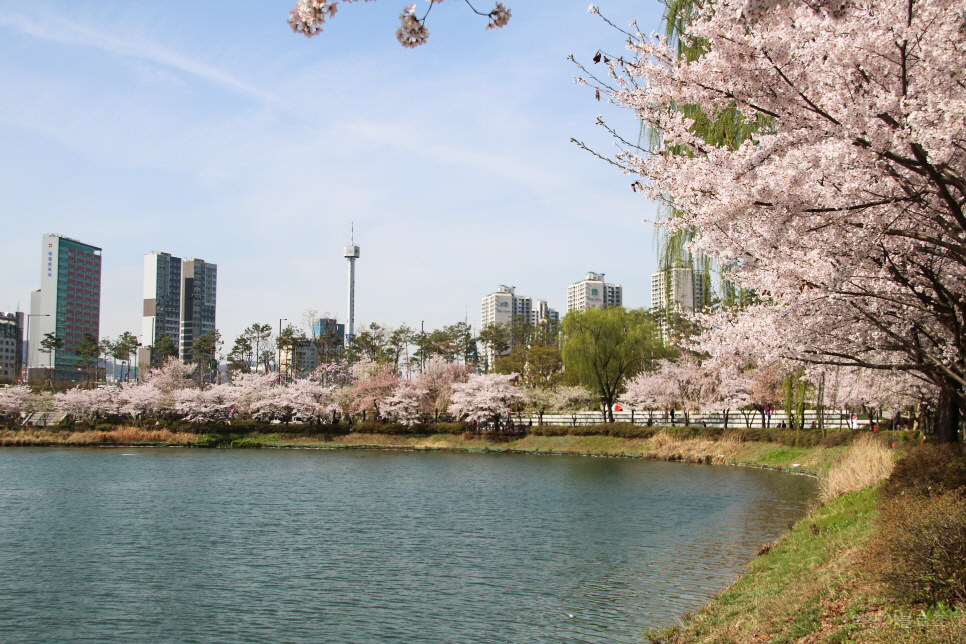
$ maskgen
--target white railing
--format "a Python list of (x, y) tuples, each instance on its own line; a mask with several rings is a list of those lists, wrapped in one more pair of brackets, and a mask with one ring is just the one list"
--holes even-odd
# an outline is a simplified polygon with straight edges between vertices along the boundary
[[(685, 426), (685, 414), (676, 410), (673, 421), (669, 415), (662, 412), (614, 411), (614, 422), (625, 422), (643, 426)], [(757, 411), (748, 413), (748, 419), (739, 411), (730, 411), (728, 417), (728, 429), (747, 428), (750, 420), (750, 428), (755, 429), (764, 427), (779, 428), (783, 421), (789, 427), (788, 416), (780, 410), (771, 414), (770, 419), (766, 417), (764, 426), (761, 413)], [(572, 413), (548, 413), (543, 415), (543, 425), (589, 426), (606, 422), (601, 411), (581, 411)], [(724, 427), (724, 414), (720, 412), (691, 412), (688, 416), (688, 425), (693, 426)], [(827, 430), (849, 429), (851, 414), (843, 410), (826, 410), (824, 414), (825, 426)], [(514, 422), (527, 424), (531, 423), (535, 426), (539, 424), (539, 415), (523, 413), (514, 416)], [(816, 428), (820, 425), (818, 414), (815, 410), (805, 410), (804, 415), (804, 426), (809, 429), (814, 421)], [(869, 419), (857, 419), (854, 423), (855, 429), (869, 429)]]

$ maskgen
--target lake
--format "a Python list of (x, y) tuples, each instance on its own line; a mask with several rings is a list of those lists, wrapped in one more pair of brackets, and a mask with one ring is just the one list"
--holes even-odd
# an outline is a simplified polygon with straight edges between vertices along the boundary
[(818, 489), (813, 479), (754, 469), (586, 457), (325, 450), (253, 450), (0, 448), (0, 642), (356, 643), (642, 643), (645, 628), (675, 623), (676, 617), (702, 604), (736, 578), (763, 542), (772, 541), (800, 516)]

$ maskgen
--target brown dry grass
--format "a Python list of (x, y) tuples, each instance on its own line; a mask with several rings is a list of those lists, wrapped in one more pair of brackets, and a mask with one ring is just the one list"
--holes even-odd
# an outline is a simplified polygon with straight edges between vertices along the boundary
[(894, 452), (885, 446), (873, 436), (862, 436), (853, 443), (852, 447), (840, 461), (831, 468), (821, 483), (821, 495), (823, 499), (830, 499), (874, 485), (886, 479), (894, 468)]
[(107, 444), (162, 443), (185, 445), (198, 439), (200, 434), (181, 432), (175, 432), (165, 429), (146, 429), (134, 427), (125, 427), (106, 431), (100, 431), (88, 429), (83, 431), (55, 430), (40, 428), (28, 428), (20, 430), (8, 430), (0, 431), (0, 446), (86, 445)]
[(704, 462), (724, 463), (730, 460), (738, 460), (745, 451), (746, 447), (743, 443), (725, 436), (722, 440), (692, 439), (680, 440), (664, 432), (660, 432), (646, 442), (644, 454), (648, 458), (660, 460), (677, 460), (696, 461), (700, 459)]

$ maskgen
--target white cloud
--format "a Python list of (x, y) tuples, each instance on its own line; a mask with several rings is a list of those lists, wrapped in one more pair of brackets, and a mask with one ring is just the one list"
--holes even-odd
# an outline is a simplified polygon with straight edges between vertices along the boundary
[(120, 56), (145, 60), (181, 71), (203, 80), (225, 88), (244, 96), (264, 102), (275, 102), (275, 97), (231, 75), (216, 67), (190, 58), (155, 44), (138, 39), (127, 39), (58, 17), (47, 12), (43, 23), (22, 15), (0, 14), (0, 25), (14, 28), (27, 35), (40, 39), (67, 45), (92, 48)]

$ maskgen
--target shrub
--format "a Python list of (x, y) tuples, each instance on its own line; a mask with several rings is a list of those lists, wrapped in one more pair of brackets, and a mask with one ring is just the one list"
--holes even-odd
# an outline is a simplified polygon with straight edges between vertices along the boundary
[(413, 433), (410, 427), (401, 424), (393, 423), (386, 423), (378, 421), (359, 421), (350, 426), (351, 431), (355, 433), (386, 434), (392, 435), (406, 433)]
[(430, 434), (441, 434), (458, 435), (462, 433), (466, 430), (467, 426), (465, 422), (441, 422), (437, 423), (427, 425)]
[(209, 434), (205, 434), (191, 444), (193, 447), (204, 448), (213, 448), (217, 447), (220, 442), (218, 438)]
[(877, 531), (865, 556), (865, 565), (873, 577), (883, 583), (888, 593), (897, 600), (966, 606), (966, 498), (956, 492), (927, 497), (913, 496), (892, 499), (883, 504), (877, 523)]
[(942, 445), (923, 445), (912, 448), (896, 465), (895, 469), (883, 487), (883, 494), (888, 498), (905, 495), (926, 496), (959, 490), (966, 490), (966, 456), (960, 443)]
[(244, 439), (232, 440), (230, 444), (231, 448), (252, 449), (263, 448), (263, 443), (256, 439), (246, 438)]
[(821, 482), (821, 496), (826, 499), (834, 498), (843, 494), (860, 490), (884, 480), (889, 476), (894, 467), (893, 452), (874, 437), (866, 434), (855, 440), (851, 448), (842, 460), (835, 464)]
[(345, 427), (356, 433), (367, 433), (389, 435), (418, 435), (449, 434), (458, 435), (466, 431), (466, 423), (460, 422), (448, 422), (408, 425), (375, 421), (362, 421)]

